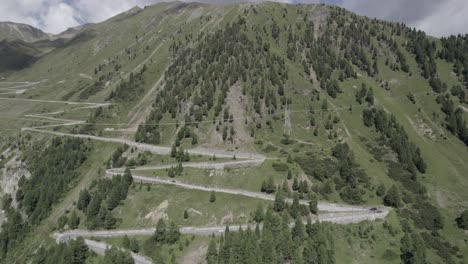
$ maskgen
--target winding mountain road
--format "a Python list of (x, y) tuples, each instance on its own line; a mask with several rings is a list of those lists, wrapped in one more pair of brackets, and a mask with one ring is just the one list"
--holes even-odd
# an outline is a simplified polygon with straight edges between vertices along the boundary
[[(142, 151), (148, 151), (157, 155), (170, 155), (171, 147), (157, 146), (121, 138), (113, 138), (82, 134), (75, 134), (63, 132), (46, 130), (44, 128), (85, 124), (87, 121), (55, 118), (51, 116), (74, 110), (100, 107), (110, 105), (106, 103), (89, 103), (17, 98), (0, 98), (0, 100), (11, 100), (54, 103), (79, 106), (74, 108), (50, 113), (32, 114), (26, 116), (45, 122), (61, 122), (57, 124), (21, 128), (21, 131), (26, 131), (93, 140), (113, 143), (124, 144)], [(390, 209), (386, 207), (355, 206), (319, 201), (318, 205), (319, 215), (313, 217), (313, 221), (321, 221), (339, 224), (347, 224), (386, 218)], [(237, 168), (251, 166), (260, 166), (267, 158), (261, 154), (236, 151), (198, 147), (186, 150), (192, 155), (211, 156), (222, 158), (236, 158), (237, 160), (222, 162), (193, 162), (181, 163), (185, 167), (204, 169), (216, 169)], [(177, 180), (158, 177), (151, 177), (133, 174), (134, 180), (153, 184), (173, 185), (182, 188), (210, 192), (212, 191), (270, 201), (274, 201), (274, 195), (237, 189), (232, 189), (213, 186), (206, 186), (193, 184)], [(147, 229), (121, 230), (92, 231), (88, 230), (74, 230), (52, 234), (58, 244), (80, 236), (85, 238), (98, 237), (113, 237), (141, 235), (154, 235), (154, 228)], [(180, 233), (200, 235), (222, 234), (226, 226), (204, 226), (202, 227), (180, 227)], [(104, 254), (109, 245), (105, 243), (92, 240), (84, 239), (90, 249), (99, 254)], [(148, 112), (145, 108), (147, 98), (135, 108), (135, 115), (130, 118), (134, 121), (131, 125), (135, 128), (140, 114)], [(134, 171), (167, 169), (178, 164), (138, 167), (132, 170)], [(131, 253), (136, 264), (148, 264), (153, 262), (143, 256)], [(232, 225), (228, 227), (232, 231), (256, 227), (252, 225)], [(110, 169), (105, 172), (110, 177), (122, 174), (124, 169)], [(160, 79), (148, 93), (148, 99), (154, 93)], [(299, 203), (307, 205), (308, 201), (302, 199)], [(291, 203), (292, 199), (287, 198), (287, 202)]]
[[(103, 242), (99, 242), (94, 240), (85, 239), (85, 244), (93, 251), (97, 254), (101, 255), (105, 255), (106, 250), (111, 247), (111, 246)], [(149, 259), (141, 255), (130, 252), (135, 264), (152, 264), (153, 262)], [(65, 242), (67, 241), (62, 241)]]
[[(156, 184), (174, 185), (186, 189), (203, 191), (208, 192), (214, 191), (219, 193), (223, 193), (235, 195), (239, 195), (263, 200), (274, 201), (275, 196), (263, 193), (248, 191), (241, 189), (233, 189), (211, 186), (207, 186), (192, 184), (173, 179), (166, 179), (159, 177), (151, 177), (132, 174), (135, 181)], [(324, 212), (365, 212), (369, 214), (374, 207), (368, 206), (357, 206), (319, 201), (318, 204), (318, 210)], [(111, 176), (122, 175), (122, 170), (116, 171), (113, 168), (106, 171), (107, 175)], [(388, 212), (390, 208), (384, 207), (379, 207), (378, 210)], [(301, 200), (300, 204), (308, 205), (308, 200)], [(287, 202), (291, 203), (293, 199), (286, 199)]]
[[(88, 237), (104, 238), (130, 236), (149, 236), (155, 234), (155, 228), (148, 228), (144, 229), (107, 230), (100, 230), (96, 231), (84, 230), (79, 229), (62, 232), (61, 233), (57, 232), (52, 234), (57, 243), (64, 242), (79, 237), (87, 238)], [(311, 222), (314, 223), (318, 221), (321, 222), (327, 222), (341, 224), (358, 223), (364, 221), (371, 221), (385, 218), (389, 211), (376, 210), (369, 213), (365, 212), (346, 212), (324, 213), (314, 217)], [(224, 233), (226, 226), (204, 226), (200, 227), (182, 227), (178, 230), (183, 234), (189, 234), (207, 236), (214, 234), (216, 235)], [(237, 232), (241, 229), (245, 230), (249, 228), (254, 230), (256, 226), (255, 224), (246, 224), (244, 225), (229, 225), (229, 231)], [(292, 223), (288, 225), (291, 228), (295, 225)], [(262, 228), (262, 224), (258, 227)]]

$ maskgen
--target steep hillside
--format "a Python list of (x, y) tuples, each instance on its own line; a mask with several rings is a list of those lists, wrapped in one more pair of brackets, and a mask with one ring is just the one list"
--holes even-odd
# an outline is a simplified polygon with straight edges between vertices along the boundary
[(14, 42), (0, 41), (0, 55), (2, 59), (0, 63), (0, 72), (20, 70), (29, 66), (35, 61), (36, 57), (40, 52), (39, 50), (32, 45), (21, 41), (12, 41)]
[[(1, 167), (16, 172), (20, 163), (25, 175), (19, 180), (18, 173), (4, 173), (3, 185), (14, 185), (15, 197), (5, 195), (4, 207), (8, 216), (0, 237), (0, 259), (6, 263), (14, 259), (36, 263), (65, 263), (69, 255), (80, 255), (90, 263), (134, 259), (139, 263), (238, 263), (462, 263), (468, 261), (464, 216), (468, 205), (468, 171), (467, 38), (462, 36), (436, 39), (400, 24), (368, 19), (339, 8), (322, 5), (291, 5), (275, 3), (246, 3), (223, 5), (172, 2), (132, 9), (106, 21), (69, 31), (75, 35), (29, 63), (21, 63), (21, 70), (10, 71), (0, 83)], [(28, 61), (19, 54), (8, 52), (0, 56), (14, 62)], [(129, 249), (128, 253), (104, 252), (106, 244)], [(87, 248), (105, 257), (84, 254)], [(59, 242), (71, 242), (57, 246), (50, 234)], [(11, 219), (25, 224), (20, 228)], [(214, 233), (222, 238), (206, 238)], [(81, 236), (86, 240), (69, 240)]]

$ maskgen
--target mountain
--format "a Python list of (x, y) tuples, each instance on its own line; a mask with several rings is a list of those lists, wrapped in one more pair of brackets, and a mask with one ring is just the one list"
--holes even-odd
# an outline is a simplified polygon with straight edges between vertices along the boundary
[[(0, 260), (5, 263), (70, 263), (70, 255), (91, 263), (132, 263), (132, 257), (139, 263), (219, 263), (232, 262), (267, 263), (463, 263), (468, 261), (466, 240), (468, 171), (467, 85), (468, 81), (468, 36), (459, 36), (437, 39), (401, 24), (366, 18), (340, 8), (323, 5), (296, 5), (276, 3), (240, 3), (224, 5), (167, 2), (125, 12), (103, 22), (69, 30), (73, 36), (27, 63), (3, 73), (0, 85), (0, 164), (3, 168), (1, 182), (6, 217), (0, 235)], [(0, 58), (21, 62), (23, 57), (18, 53), (4, 52)], [(108, 245), (128, 249), (102, 251)], [(38, 52), (25, 47), (21, 54)], [(88, 249), (105, 256), (87, 254)], [(23, 47), (24, 41), (13, 47)]]
[(64, 46), (67, 42), (75, 37), (83, 31), (88, 26), (86, 25), (70, 28), (60, 34), (54, 35), (45, 33), (38, 29), (28, 25), (9, 22), (0, 22), (0, 57), (3, 59), (0, 63), (0, 73), (5, 73), (16, 70), (20, 70), (28, 66), (45, 54), (57, 48)]
[(0, 40), (6, 40), (10, 41), (15, 40), (21, 40), (27, 42), (34, 42), (40, 40), (48, 39), (50, 36), (50, 34), (45, 33), (39, 29), (36, 28), (29, 25), (19, 23), (7, 22), (0, 22)]

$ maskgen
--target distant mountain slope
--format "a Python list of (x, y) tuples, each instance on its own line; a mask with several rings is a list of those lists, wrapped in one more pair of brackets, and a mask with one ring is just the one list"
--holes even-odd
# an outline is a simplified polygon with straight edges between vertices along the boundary
[(29, 66), (36, 60), (36, 56), (41, 52), (32, 45), (28, 43), (19, 40), (17, 41), (0, 41), (0, 72), (8, 71), (13, 70), (19, 70)]
[(0, 22), (0, 73), (20, 70), (29, 66), (40, 57), (47, 53), (63, 46), (69, 42), (73, 42), (76, 39), (80, 39), (80, 34), (89, 26), (86, 25), (70, 28), (59, 34), (55, 35), (49, 34), (29, 25), (10, 22)]
[(10, 40), (8, 41), (17, 40), (21, 40), (27, 42), (34, 42), (40, 40), (47, 39), (51, 36), (41, 30), (29, 25), (25, 24), (9, 22), (0, 22), (0, 40)]

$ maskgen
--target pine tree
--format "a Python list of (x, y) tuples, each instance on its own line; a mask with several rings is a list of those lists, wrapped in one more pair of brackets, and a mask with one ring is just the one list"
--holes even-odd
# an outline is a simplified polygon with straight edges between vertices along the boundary
[(263, 236), (260, 247), (261, 252), (259, 252), (261, 255), (262, 263), (268, 264), (271, 263), (275, 263), (276, 261), (276, 252), (274, 244), (274, 238), (272, 233), (267, 231)]
[(386, 193), (385, 185), (383, 184), (379, 184), (376, 190), (376, 195), (380, 196), (378, 197), (383, 197)]
[(215, 240), (213, 237), (210, 241), (207, 251), (206, 257), (207, 263), (208, 264), (217, 264), (218, 252)]
[(282, 212), (285, 208), (286, 205), (283, 193), (280, 191), (276, 192), (273, 208), (274, 211), (277, 212)]
[(101, 207), (101, 203), (102, 201), (100, 195), (95, 195), (91, 200), (88, 207), (86, 211), (86, 215), (88, 220), (93, 219), (97, 216)]
[(116, 225), (117, 221), (113, 216), (111, 212), (107, 212), (104, 219), (104, 228), (107, 229), (114, 229)]
[(125, 235), (122, 240), (122, 247), (126, 249), (129, 249), (130, 245), (130, 240), (127, 235)]
[(295, 221), (294, 226), (292, 229), (292, 235), (293, 239), (299, 238), (298, 239), (302, 242), (305, 237), (306, 233), (305, 232), (305, 228), (301, 218), (299, 216)]
[(216, 198), (215, 193), (212, 189), (210, 196), (209, 201), (212, 203), (216, 201)]
[(294, 251), (294, 254), (292, 255), (291, 264), (303, 264), (304, 262), (302, 253), (299, 247)]
[(464, 210), (459, 217), (456, 218), (456, 222), (458, 227), (462, 229), (468, 230), (468, 210)]
[(133, 237), (130, 241), (129, 248), (132, 252), (137, 253), (140, 251), (140, 248), (138, 240), (134, 238)]
[(299, 187), (299, 183), (297, 177), (295, 177), (293, 181), (292, 187), (293, 191), (298, 191), (300, 186)]
[(283, 180), (282, 186), (281, 187), (281, 191), (285, 193), (288, 193), (289, 191), (288, 183), (287, 180)]
[(175, 158), (177, 155), (177, 149), (175, 144), (174, 143), (171, 147), (171, 157)]
[(399, 207), (400, 207), (401, 203), (400, 195), (396, 186), (394, 184), (388, 191), (386, 196), (384, 198), (384, 203), (386, 206)]
[(258, 203), (257, 207), (253, 215), (253, 220), (257, 223), (259, 223), (263, 221), (264, 217), (263, 207), (261, 203)]
[(90, 202), (91, 198), (89, 193), (87, 189), (85, 189), (81, 191), (80, 190), (79, 197), (77, 204), (77, 208), (82, 211), (86, 211), (87, 208)]
[(130, 170), (131, 169), (127, 167), (124, 172), (123, 177), (123, 179), (127, 185), (128, 186), (129, 186), (133, 183), (133, 179), (132, 174)]
[(303, 255), (303, 259), (305, 263), (318, 263), (318, 258), (315, 246), (312, 241), (312, 239), (308, 239), (304, 246)]
[(317, 197), (314, 195), (310, 195), (309, 198), (310, 199), (309, 204), (309, 209), (312, 214), (317, 214), (318, 212), (318, 204)]
[(367, 102), (371, 105), (375, 104), (374, 103), (374, 99), (373, 90), (374, 89), (370, 88), (369, 89), (367, 92), (366, 99), (365, 97), (366, 102)]
[(69, 249), (66, 256), (65, 255), (66, 263), (75, 264), (84, 264), (86, 261), (86, 259), (89, 254), (89, 249), (87, 245), (85, 243), (83, 238), (79, 236), (79, 238), (72, 240), (69, 241)]
[(113, 188), (110, 194), (108, 199), (107, 200), (107, 209), (110, 211), (117, 207), (119, 205), (121, 198), (121, 194), (119, 189), (117, 188)]
[(163, 219), (159, 219), (157, 224), (156, 227), (155, 234), (154, 232), (153, 239), (157, 242), (161, 242), (162, 244), (165, 240), (166, 242), (166, 232), (167, 234), (166, 224), (164, 220)]
[(295, 193), (293, 198), (293, 202), (290, 208), (290, 211), (291, 217), (296, 218), (300, 217), (299, 216), (300, 208), (299, 199), (299, 195), (296, 193)]
[(73, 210), (69, 219), (68, 224), (69, 225), (70, 229), (77, 229), (80, 223), (80, 217), (78, 217), (75, 210), (74, 211)]
[(191, 144), (194, 145), (198, 144), (198, 137), (194, 132), (192, 135), (192, 140)]

